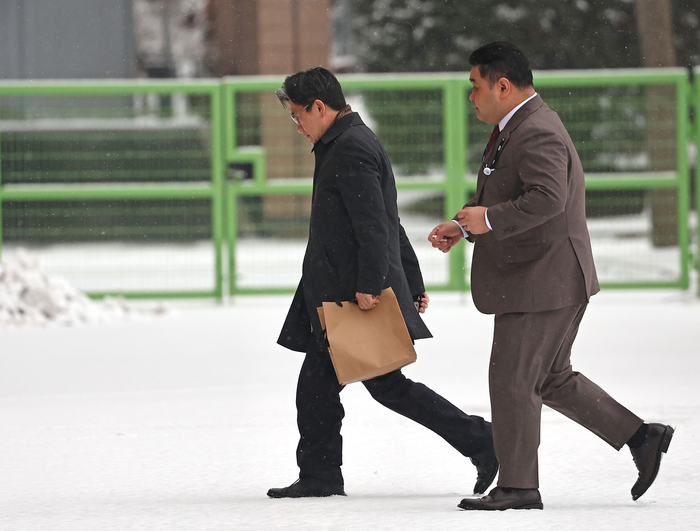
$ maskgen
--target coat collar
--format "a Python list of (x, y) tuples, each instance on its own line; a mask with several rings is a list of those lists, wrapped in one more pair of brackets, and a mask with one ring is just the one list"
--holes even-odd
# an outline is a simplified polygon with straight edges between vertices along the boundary
[(358, 125), (364, 125), (364, 123), (357, 112), (352, 112), (335, 122), (322, 136), (316, 143), (314, 146), (314, 151), (319, 144), (320, 143), (327, 144), (331, 142), (348, 129), (353, 126)]

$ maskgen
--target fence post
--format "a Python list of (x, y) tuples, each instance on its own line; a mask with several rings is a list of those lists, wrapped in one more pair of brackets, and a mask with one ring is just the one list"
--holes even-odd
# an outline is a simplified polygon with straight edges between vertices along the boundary
[[(695, 205), (696, 219), (700, 219), (700, 174), (698, 161), (700, 157), (697, 152), (700, 148), (700, 83), (696, 80), (700, 74), (700, 67), (695, 67), (691, 72), (691, 96), (690, 101), (693, 111), (693, 119), (691, 124), (691, 128), (693, 132), (693, 139), (695, 143), (695, 162), (694, 166), (695, 176)], [(694, 267), (697, 273), (696, 278), (700, 276), (700, 236), (700, 226), (696, 225), (695, 236), (696, 247), (695, 245)], [(700, 282), (698, 282), (697, 294), (700, 298)]]
[(227, 258), (227, 270), (228, 294), (233, 295), (236, 283), (235, 274), (235, 256), (236, 228), (235, 224), (236, 208), (236, 203), (230, 204), (233, 196), (233, 187), (229, 181), (228, 166), (230, 148), (235, 145), (236, 103), (236, 92), (229, 89), (229, 84), (223, 79), (221, 85), (221, 92), (223, 117), (221, 121), (222, 139), (222, 162), (224, 174), (224, 184), (226, 207), (224, 211), (224, 226), (226, 230)]
[(210, 92), (211, 132), (212, 137), (211, 141), (212, 189), (212, 237), (215, 248), (215, 296), (220, 299), (223, 297), (223, 267), (222, 258), (223, 236), (223, 202), (224, 184), (223, 151), (221, 129), (222, 112), (221, 97), (221, 84), (219, 84)]
[[(448, 220), (459, 211), (466, 201), (466, 185), (465, 181), (466, 165), (466, 109), (464, 84), (457, 78), (447, 80), (444, 87), (443, 119), (444, 123), (444, 149), (446, 180), (445, 195), (445, 216)], [(457, 246), (449, 254), (449, 277), (448, 284), (450, 290), (467, 291), (465, 250), (464, 246)]]
[(679, 248), (681, 253), (681, 262), (680, 283), (682, 288), (687, 289), (689, 285), (689, 268), (692, 257), (690, 250), (690, 232), (689, 228), (691, 203), (690, 198), (691, 191), (690, 182), (690, 172), (688, 160), (688, 143), (690, 139), (690, 132), (688, 110), (689, 106), (690, 84), (688, 76), (676, 81), (676, 105), (677, 125), (676, 138), (677, 169), (679, 180), (677, 194)]
[(3, 217), (2, 216), (3, 189), (2, 172), (2, 133), (0, 130), (0, 261), (2, 257), (2, 251), (3, 235), (2, 231), (3, 227), (2, 222)]

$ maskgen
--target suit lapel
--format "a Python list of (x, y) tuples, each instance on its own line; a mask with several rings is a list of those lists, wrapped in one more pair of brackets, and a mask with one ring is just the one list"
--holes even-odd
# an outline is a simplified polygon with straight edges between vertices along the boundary
[[(524, 120), (544, 105), (542, 98), (538, 94), (524, 105), (513, 115), (499, 135), (490, 152), (485, 160), (489, 163), (493, 158), (494, 150), (498, 149), (498, 147), (503, 141), (503, 149), (508, 144), (511, 135)], [(479, 170), (477, 180), (477, 204), (480, 204), (482, 198), (484, 186), (489, 176), (484, 173), (483, 163)], [(492, 172), (493, 175), (498, 172)]]

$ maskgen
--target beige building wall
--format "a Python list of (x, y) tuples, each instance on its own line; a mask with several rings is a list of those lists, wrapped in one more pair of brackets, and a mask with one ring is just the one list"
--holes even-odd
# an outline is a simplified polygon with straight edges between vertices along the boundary
[[(218, 54), (217, 75), (278, 75), (281, 83), (285, 75), (316, 66), (328, 67), (331, 50), (331, 0), (211, 0), (211, 12), (213, 31), (212, 40)], [(274, 94), (260, 94), (259, 101), (261, 113), (261, 142), (267, 153), (267, 170), (269, 179), (311, 177), (313, 173), (313, 158), (309, 142), (298, 133), (286, 110), (281, 107)], [(291, 219), (309, 214), (309, 197), (267, 197), (262, 205), (265, 219)]]

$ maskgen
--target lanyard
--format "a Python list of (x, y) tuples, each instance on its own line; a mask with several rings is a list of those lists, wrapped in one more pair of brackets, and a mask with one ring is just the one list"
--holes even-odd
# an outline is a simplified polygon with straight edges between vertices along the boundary
[(486, 176), (488, 176), (495, 170), (495, 166), (502, 152), (502, 150), (507, 139), (506, 137), (503, 137), (500, 142), (497, 148), (490, 166), (486, 164), (484, 160), (486, 155), (486, 152), (482, 158), (482, 163), (484, 167), (483, 171)]

